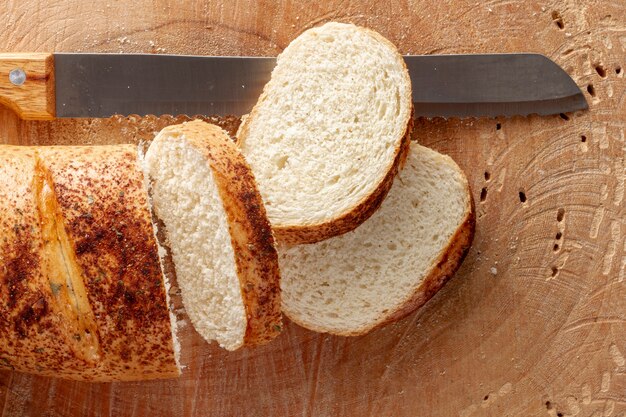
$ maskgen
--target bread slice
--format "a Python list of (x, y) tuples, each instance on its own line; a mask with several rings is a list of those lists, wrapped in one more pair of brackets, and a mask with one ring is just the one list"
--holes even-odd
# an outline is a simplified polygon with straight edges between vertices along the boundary
[(381, 325), (399, 319), (421, 306), (439, 290), (460, 265), (473, 240), (474, 224), (473, 202), (465, 175), (452, 159), (413, 143), (406, 163), (379, 211), (354, 231), (316, 244), (279, 248), (282, 279), (283, 312), (293, 321), (312, 330), (346, 336), (361, 335)]
[(315, 242), (352, 230), (366, 219), (380, 206), (406, 153), (412, 120), (411, 83), (403, 58), (389, 41), (373, 31), (350, 24), (328, 23), (322, 26), (308, 30), (293, 41), (278, 58), (276, 67), (258, 102), (239, 128), (238, 143), (254, 173), (271, 223), (278, 241), (289, 243)]
[(216, 341), (229, 351), (243, 346), (263, 343), (275, 337), (281, 329), (279, 273), (277, 255), (273, 237), (261, 198), (257, 191), (254, 177), (240, 152), (224, 131), (218, 127), (198, 120), (165, 128), (155, 138), (145, 155), (144, 168), (150, 180), (153, 206), (156, 215), (163, 222), (185, 308), (196, 330), (208, 341)]

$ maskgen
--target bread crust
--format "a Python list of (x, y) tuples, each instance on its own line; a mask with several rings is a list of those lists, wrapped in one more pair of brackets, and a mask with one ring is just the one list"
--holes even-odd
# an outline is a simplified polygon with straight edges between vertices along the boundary
[(175, 358), (169, 312), (142, 172), (139, 165), (136, 146), (129, 145), (68, 147), (22, 147), (3, 145), (0, 150), (0, 211), (2, 218), (0, 225), (1, 256), (0, 285), (0, 363), (6, 367), (25, 372), (80, 380), (103, 381), (138, 380), (177, 377), (180, 373)]
[[(395, 176), (402, 167), (407, 155), (413, 123), (413, 111), (411, 91), (401, 99), (410, 107), (407, 120), (403, 123), (407, 126), (395, 149), (395, 157), (389, 166), (383, 168), (386, 173), (373, 191), (359, 202), (334, 218), (324, 222), (311, 224), (285, 225), (275, 222), (271, 223), (277, 241), (284, 244), (291, 245), (310, 243), (314, 243), (349, 232), (357, 227), (370, 217), (380, 206), (390, 189)], [(251, 122), (258, 115), (258, 103), (265, 101), (268, 94), (269, 82), (264, 88), (258, 102), (247, 117), (243, 118), (237, 134), (237, 142), (240, 147), (245, 141), (249, 133), (249, 126)], [(356, 29), (366, 32), (392, 50), (397, 50), (396, 46), (377, 32), (363, 27), (355, 26)], [(401, 55), (397, 53), (397, 63), (403, 68), (407, 81), (410, 86), (410, 80), (405, 62)]]
[(205, 158), (213, 173), (228, 221), (240, 286), (246, 312), (247, 325), (243, 344), (249, 346), (263, 344), (275, 338), (282, 330), (282, 319), (280, 295), (280, 277), (277, 252), (271, 227), (252, 172), (240, 151), (220, 127), (200, 121), (194, 121), (168, 127), (161, 131), (166, 134), (182, 134), (187, 142), (200, 152)]

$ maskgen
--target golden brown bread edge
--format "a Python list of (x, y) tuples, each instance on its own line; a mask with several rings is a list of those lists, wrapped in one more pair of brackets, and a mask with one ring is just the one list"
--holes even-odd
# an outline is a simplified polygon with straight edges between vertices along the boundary
[[(440, 253), (436, 260), (433, 268), (405, 302), (383, 320), (372, 325), (357, 330), (344, 332), (332, 332), (333, 335), (342, 336), (362, 336), (374, 330), (401, 319), (418, 310), (442, 288), (460, 267), (472, 244), (475, 232), (475, 206), (469, 185), (467, 185), (467, 192), (469, 196), (469, 209), (464, 219), (450, 239), (447, 246)], [(313, 326), (309, 323), (301, 323), (298, 319), (287, 314), (290, 320), (303, 327), (321, 333), (329, 333), (327, 329)]]
[[(353, 207), (336, 218), (324, 223), (293, 225), (272, 224), (273, 229), (276, 240), (282, 244), (292, 245), (314, 243), (349, 232), (357, 227), (370, 217), (380, 206), (391, 188), (393, 180), (405, 162), (408, 152), (413, 123), (413, 115), (412, 96), (410, 91), (408, 97), (404, 97), (408, 102), (411, 109), (406, 123), (406, 128), (396, 149), (396, 156), (390, 166), (385, 167), (386, 174), (372, 193), (366, 196)], [(243, 116), (237, 134), (237, 143), (240, 147), (248, 134), (250, 121), (256, 116), (258, 103), (264, 101), (267, 95), (267, 83), (258, 101), (249, 114)], [(372, 30), (359, 26), (355, 27), (368, 33), (391, 49), (396, 50), (396, 46), (383, 36)], [(410, 84), (408, 69), (402, 56), (398, 53), (398, 63), (403, 69)]]
[(220, 127), (200, 121), (193, 121), (184, 124), (166, 127), (161, 133), (166, 135), (170, 132), (183, 135), (185, 140), (205, 157), (214, 177), (227, 216), (236, 265), (247, 318), (247, 326), (243, 345), (251, 346), (265, 343), (276, 337), (282, 330), (282, 315), (281, 310), (278, 256), (271, 227), (251, 169), (237, 147)]
[(175, 377), (180, 374), (175, 359), (169, 314), (159, 257), (136, 147), (132, 145), (85, 147), (29, 147), (2, 145), (0, 149), (0, 290), (0, 367), (26, 372), (78, 380), (107, 381), (139, 380)]

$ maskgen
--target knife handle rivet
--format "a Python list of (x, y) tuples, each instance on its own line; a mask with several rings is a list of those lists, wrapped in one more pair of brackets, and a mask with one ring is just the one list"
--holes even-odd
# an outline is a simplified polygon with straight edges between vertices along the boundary
[(16, 68), (9, 72), (9, 78), (10, 82), (14, 85), (19, 86), (23, 85), (26, 80), (26, 74), (23, 69), (19, 68)]

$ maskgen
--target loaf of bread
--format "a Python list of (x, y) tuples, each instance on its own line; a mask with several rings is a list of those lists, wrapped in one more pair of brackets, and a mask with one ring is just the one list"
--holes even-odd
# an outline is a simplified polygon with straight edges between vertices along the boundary
[[(375, 32), (349, 24), (331, 23), (306, 31), (284, 50), (256, 106), (241, 124), (236, 145), (221, 128), (197, 120), (162, 129), (144, 153), (134, 145), (66, 147), (0, 147), (0, 368), (82, 380), (115, 381), (177, 377), (180, 373), (176, 320), (171, 311), (163, 256), (169, 249), (185, 310), (198, 334), (228, 350), (262, 344), (276, 337), (282, 329), (281, 308), (292, 321), (312, 330), (346, 336), (359, 335), (409, 314), (429, 300), (458, 268), (471, 243), (474, 230), (474, 210), (468, 183), (461, 169), (449, 158), (409, 141), (412, 124), (411, 84), (403, 59), (392, 44)], [(274, 234), (281, 244), (277, 252)]]
[(198, 332), (209, 341), (215, 340), (227, 350), (268, 342), (282, 331), (277, 250), (252, 173), (236, 146), (219, 127), (197, 121), (166, 128), (156, 137), (143, 158), (136, 145), (78, 147), (38, 147), (0, 146), (0, 265), (0, 367), (65, 378), (99, 381), (133, 380), (176, 377), (180, 374), (176, 321), (170, 310), (167, 288), (150, 203), (164, 225), (186, 311)]
[(208, 341), (216, 340), (223, 348), (233, 350), (245, 345), (263, 344), (275, 337), (281, 330), (280, 294), (278, 260), (272, 232), (252, 172), (237, 148), (224, 131), (218, 127), (199, 121), (193, 122), (167, 127), (160, 132), (150, 146), (145, 157), (146, 176), (150, 178), (152, 201), (157, 217), (163, 221), (185, 307), (195, 329)]
[(349, 336), (364, 334), (377, 327), (403, 317), (421, 306), (439, 290), (460, 265), (472, 241), (474, 229), (474, 214), (472, 200), (466, 177), (452, 159), (413, 143), (405, 166), (394, 182), (392, 189), (380, 208), (373, 216), (352, 232), (314, 244), (279, 248), (282, 277), (283, 311), (290, 319), (304, 327), (317, 331)]
[(87, 147), (24, 147), (1, 145), (0, 150), (0, 314), (0, 366), (21, 371), (67, 378), (101, 381), (165, 378), (179, 375), (177, 346), (174, 335), (175, 321), (171, 319), (156, 238), (153, 231), (147, 193), (136, 147), (131, 145)]
[(239, 128), (238, 143), (256, 177), (277, 240), (290, 244), (316, 242), (352, 230), (379, 208), (407, 151), (412, 117), (411, 82), (402, 57), (391, 43), (375, 32), (350, 24), (328, 23), (306, 31), (287, 46), (278, 58), (276, 67), (258, 102)]

